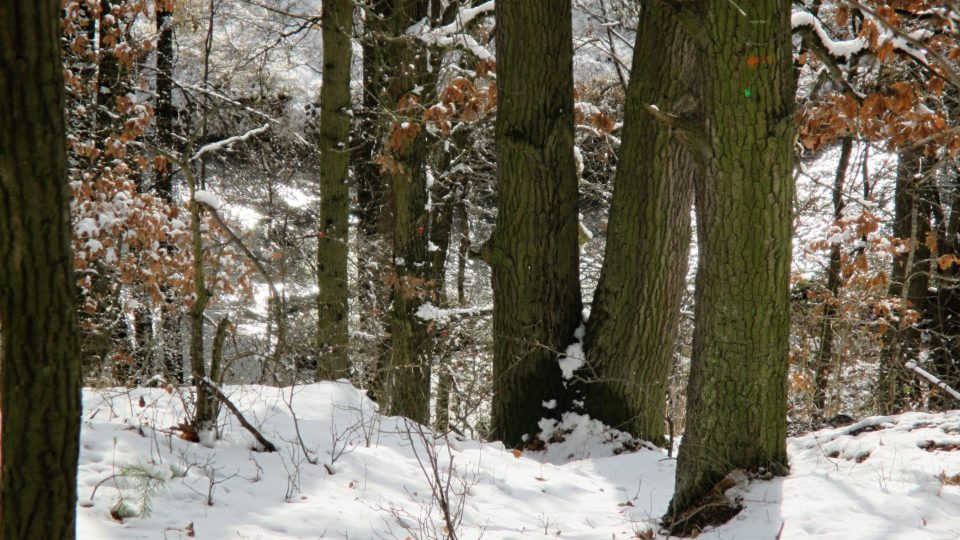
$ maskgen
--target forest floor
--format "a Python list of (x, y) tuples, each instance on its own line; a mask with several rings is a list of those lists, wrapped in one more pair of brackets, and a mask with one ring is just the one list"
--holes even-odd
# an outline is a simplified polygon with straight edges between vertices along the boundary
[[(501, 444), (468, 440), (453, 434), (443, 439), (401, 418), (379, 416), (373, 403), (347, 383), (324, 383), (283, 389), (261, 386), (235, 386), (223, 388), (244, 415), (279, 451), (255, 451), (258, 444), (227, 409), (221, 412), (222, 438), (197, 444), (181, 439), (173, 427), (184, 421), (183, 395), (158, 389), (85, 390), (79, 480), (78, 537), (84, 539), (395, 539), (447, 538), (446, 510), (459, 540), (530, 538), (604, 539), (657, 538), (654, 519), (664, 513), (672, 491), (675, 463), (663, 450), (634, 446), (624, 435), (574, 415), (565, 419), (566, 437), (539, 452), (505, 450)], [(865, 419), (849, 427), (825, 430), (789, 439), (791, 475), (771, 480), (742, 478), (726, 494), (741, 501), (744, 509), (728, 524), (702, 533), (701, 539), (946, 539), (960, 536), (960, 411), (941, 414), (914, 413)], [(548, 438), (556, 426), (543, 424)]]

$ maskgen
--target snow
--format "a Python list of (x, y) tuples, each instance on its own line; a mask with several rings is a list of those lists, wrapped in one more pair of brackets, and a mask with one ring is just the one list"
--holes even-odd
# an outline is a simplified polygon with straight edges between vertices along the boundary
[(436, 28), (430, 28), (426, 20), (420, 22), (412, 26), (407, 30), (407, 34), (415, 36), (424, 43), (428, 45), (450, 46), (457, 45), (469, 51), (479, 59), (483, 60), (494, 59), (493, 54), (471, 36), (465, 32), (466, 27), (472, 20), (481, 15), (493, 11), (495, 2), (491, 0), (474, 7), (461, 9), (452, 23)]
[(234, 136), (205, 145), (196, 152), (191, 159), (191, 161), (196, 160), (208, 153), (214, 152), (238, 142), (245, 141), (252, 137), (263, 133), (269, 129), (269, 123), (266, 123), (259, 127), (250, 130), (243, 134)]
[(100, 227), (97, 221), (92, 218), (87, 217), (80, 220), (75, 227), (74, 231), (77, 236), (89, 235), (90, 236), (96, 236), (99, 232)]
[(415, 315), (422, 320), (426, 321), (439, 320), (445, 320), (452, 317), (463, 316), (473, 316), (492, 310), (492, 305), (461, 308), (441, 309), (435, 306), (430, 302), (425, 302), (419, 306)]
[(848, 40), (835, 40), (831, 38), (819, 20), (811, 13), (804, 11), (794, 11), (791, 16), (791, 27), (795, 29), (806, 26), (811, 27), (817, 35), (820, 41), (830, 54), (847, 60), (854, 55), (861, 52), (867, 48), (869, 42), (864, 38), (860, 37)]
[(199, 190), (194, 193), (194, 200), (215, 210), (219, 209), (220, 205), (220, 201), (216, 194), (209, 191)]
[[(433, 435), (403, 418), (379, 416), (375, 404), (346, 382), (330, 382), (296, 387), (226, 386), (222, 389), (279, 452), (256, 452), (253, 437), (225, 410), (220, 415), (221, 438), (201, 445), (181, 440), (171, 428), (185, 419), (179, 390), (137, 389), (85, 390), (78, 489), (78, 539), (130, 539), (185, 538), (190, 523), (198, 538), (425, 538), (425, 529), (443, 527), (420, 461), (433, 452), (444, 476), (453, 464), (450, 480), (455, 493), (464, 493), (459, 538), (511, 539), (516, 538), (627, 539), (647, 530), (665, 510), (672, 492), (675, 463), (663, 450), (653, 449), (584, 415), (566, 413), (561, 420), (542, 421), (540, 438), (551, 441), (542, 452), (512, 452), (500, 444)], [(960, 411), (940, 414), (915, 413), (866, 419), (846, 428), (830, 429), (788, 440), (792, 475), (771, 480), (744, 479), (727, 495), (741, 497), (745, 509), (727, 525), (705, 532), (699, 538), (728, 540), (825, 538), (890, 539), (943, 539), (960, 535), (960, 488), (950, 480), (960, 472)], [(163, 488), (150, 498), (151, 514), (118, 522), (109, 515), (121, 494), (129, 506), (138, 506), (134, 480), (122, 474), (134, 465), (164, 478)], [(303, 444), (298, 441), (295, 411)]]
[(581, 324), (575, 332), (575, 342), (568, 346), (564, 354), (559, 358), (558, 362), (561, 369), (563, 378), (566, 380), (572, 379), (576, 370), (580, 369), (585, 363), (585, 355), (582, 348), (582, 339), (585, 334), (585, 325)]

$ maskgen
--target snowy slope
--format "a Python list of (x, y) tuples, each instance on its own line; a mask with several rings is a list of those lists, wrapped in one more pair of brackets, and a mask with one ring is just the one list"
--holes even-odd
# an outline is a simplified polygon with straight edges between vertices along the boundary
[[(437, 455), (440, 483), (450, 486), (451, 511), (462, 509), (459, 539), (555, 538), (586, 539), (632, 538), (651, 527), (649, 520), (664, 513), (672, 490), (674, 463), (663, 451), (646, 449), (612, 456), (621, 443), (601, 444), (600, 439), (623, 441), (616, 432), (597, 433), (598, 424), (581, 425), (567, 441), (548, 447), (546, 454), (510, 452), (498, 444), (451, 438), (425, 444), (417, 427), (400, 418), (377, 416), (374, 404), (347, 383), (323, 383), (289, 389), (254, 386), (225, 388), (239, 408), (280, 450), (275, 453), (253, 452), (254, 439), (224, 410), (223, 439), (203, 445), (182, 441), (169, 429), (183, 420), (181, 396), (156, 389), (86, 391), (79, 481), (78, 538), (187, 538), (192, 529), (195, 538), (295, 539), (300, 538), (443, 538), (443, 519), (431, 493), (429, 455)], [(758, 481), (737, 488), (747, 508), (729, 524), (700, 537), (721, 539), (800, 538), (957, 538), (960, 534), (960, 487), (949, 485), (960, 466), (960, 412), (941, 415), (912, 414), (866, 420), (849, 428), (824, 431), (790, 440), (793, 474), (784, 480)], [(150, 498), (151, 514), (118, 521), (110, 516), (120, 496), (135, 512), (141, 507), (131, 464), (165, 479), (163, 488)], [(289, 406), (291, 396), (303, 445), (298, 442), (297, 427)]]

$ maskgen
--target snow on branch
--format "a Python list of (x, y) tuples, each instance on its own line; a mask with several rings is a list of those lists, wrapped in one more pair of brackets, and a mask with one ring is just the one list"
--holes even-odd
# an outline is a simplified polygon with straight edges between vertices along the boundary
[(438, 308), (429, 302), (420, 305), (415, 315), (422, 320), (427, 321), (439, 320), (444, 321), (466, 317), (486, 315), (492, 313), (492, 305), (463, 308), (443, 309)]
[(832, 56), (845, 59), (845, 61), (849, 61), (851, 57), (867, 50), (868, 44), (868, 40), (862, 37), (858, 37), (850, 40), (834, 40), (828, 33), (821, 22), (814, 14), (804, 11), (794, 11), (791, 16), (791, 26), (794, 31), (805, 27), (812, 29), (815, 33), (819, 41), (823, 46)]
[(454, 22), (437, 28), (430, 28), (429, 23), (425, 19), (413, 25), (407, 30), (407, 34), (417, 38), (427, 45), (442, 46), (461, 46), (469, 51), (481, 60), (488, 60), (493, 59), (493, 54), (471, 36), (465, 33), (466, 26), (477, 17), (494, 9), (496, 1), (490, 0), (484, 3), (474, 7), (463, 9), (458, 13)]
[(209, 191), (197, 190), (194, 194), (193, 200), (207, 206), (214, 210), (218, 210), (220, 206), (219, 198), (213, 193)]
[(944, 382), (934, 375), (920, 367), (914, 361), (909, 361), (905, 363), (906, 367), (912, 370), (927, 380), (934, 385), (940, 388), (954, 398), (960, 401), (960, 392), (952, 388)]
[[(811, 29), (816, 36), (818, 42), (830, 56), (848, 62), (855, 56), (869, 51), (869, 40), (863, 36), (847, 40), (834, 40), (820, 20), (812, 13), (805, 11), (794, 11), (791, 16), (791, 26), (794, 31), (805, 29)], [(899, 35), (876, 18), (872, 12), (864, 12), (865, 18), (874, 22), (878, 29), (881, 29), (880, 44), (889, 42), (892, 49), (912, 57), (923, 65), (927, 65), (926, 50), (917, 46), (920, 41), (931, 36), (931, 32), (922, 29)]]
[(190, 160), (193, 161), (198, 159), (205, 154), (216, 151), (220, 149), (231, 145), (237, 142), (242, 142), (247, 140), (252, 137), (263, 133), (269, 129), (269, 124), (265, 124), (260, 127), (253, 129), (241, 135), (230, 137), (226, 139), (205, 145), (198, 150)]

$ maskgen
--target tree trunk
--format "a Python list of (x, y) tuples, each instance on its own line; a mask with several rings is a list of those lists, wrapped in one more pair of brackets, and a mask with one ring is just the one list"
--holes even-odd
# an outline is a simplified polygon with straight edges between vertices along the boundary
[(348, 298), (347, 255), (349, 198), (348, 187), (350, 116), (351, 101), (350, 84), (354, 0), (329, 0), (323, 3), (322, 24), (324, 67), (321, 94), (320, 132), (321, 206), (317, 256), (318, 268), (318, 378), (333, 379), (345, 378), (349, 375), (348, 344)]
[(42, 1), (0, 3), (0, 325), (2, 332), (0, 355), (0, 407), (2, 411), (0, 471), (0, 540), (32, 538), (65, 539), (75, 538), (76, 483), (80, 428), (80, 356), (69, 217), (64, 109), (64, 86), (60, 50), (59, 1)]
[[(953, 264), (946, 267), (937, 266), (937, 278), (936, 293), (932, 293), (930, 312), (934, 326), (933, 336), (932, 370), (939, 378), (954, 389), (960, 388), (960, 321), (960, 266)], [(957, 254), (960, 247), (957, 240), (960, 229), (960, 191), (955, 187), (945, 191), (943, 206), (949, 201), (950, 211), (948, 220), (941, 220), (941, 224), (938, 228), (938, 249), (940, 254)], [(928, 406), (937, 410), (946, 410), (957, 407), (957, 401), (945, 392), (937, 391), (928, 402)]]
[(779, 475), (786, 472), (786, 403), (790, 306), (789, 288), (794, 118), (794, 82), (792, 70), (789, 3), (772, 0), (748, 0), (734, 4), (726, 0), (712, 0), (692, 8), (680, 8), (690, 24), (696, 24), (704, 98), (706, 171), (696, 188), (699, 259), (696, 288), (695, 328), (688, 395), (686, 430), (678, 455), (676, 489), (665, 520), (672, 530), (689, 532), (705, 523), (725, 520), (730, 514), (709, 516), (701, 505), (718, 482), (734, 469), (767, 470)]
[[(498, 155), (498, 212), (494, 232), (481, 256), (491, 265), (494, 300), (494, 392), (492, 408), (492, 435), (509, 446), (520, 445), (525, 434), (537, 434), (540, 417), (557, 415), (566, 408), (566, 389), (557, 360), (571, 342), (581, 319), (581, 301), (578, 272), (577, 184), (574, 153), (571, 4), (562, 0), (541, 0), (534, 2), (500, 2), (496, 4), (498, 109), (496, 124), (496, 140)], [(557, 399), (559, 407), (547, 410), (542, 403)]]
[(429, 423), (430, 379), (430, 347), (426, 322), (415, 315), (425, 301), (434, 301), (434, 285), (430, 280), (430, 256), (427, 248), (430, 231), (425, 170), (425, 131), (420, 120), (422, 96), (420, 89), (427, 87), (426, 53), (420, 41), (406, 35), (407, 27), (427, 16), (428, 1), (424, 0), (393, 0), (380, 6), (383, 19), (375, 27), (378, 36), (387, 38), (379, 42), (386, 47), (378, 52), (382, 63), (380, 68), (386, 76), (380, 96), (380, 104), (390, 112), (381, 117), (384, 140), (378, 159), (381, 169), (381, 176), (389, 190), (392, 222), (393, 255), (392, 270), (387, 279), (392, 291), (389, 315), (390, 344), (384, 377), (389, 414), (405, 416), (423, 424)]
[[(841, 247), (839, 243), (833, 243), (831, 249), (827, 272), (827, 290), (830, 296), (825, 299), (823, 315), (823, 331), (819, 353), (816, 361), (814, 377), (813, 414), (818, 418), (823, 418), (827, 400), (827, 389), (835, 355), (834, 349), (839, 301), (839, 293), (842, 281), (841, 269)], [(833, 220), (835, 224), (841, 219), (844, 206), (843, 195), (843, 186), (853, 147), (853, 139), (845, 136), (841, 143), (841, 151), (832, 194), (833, 208)]]
[[(157, 35), (157, 59), (155, 113), (157, 144), (162, 148), (170, 152), (173, 142), (174, 107), (172, 102), (173, 40), (173, 15), (172, 10), (174, 0), (155, 0), (155, 11)], [(159, 196), (169, 203), (173, 203), (173, 183), (172, 164), (168, 164), (155, 170), (155, 188)]]
[(209, 297), (209, 292), (206, 287), (203, 260), (203, 244), (201, 231), (202, 213), (201, 205), (194, 198), (197, 187), (197, 179), (190, 170), (191, 163), (184, 168), (189, 186), (191, 219), (190, 225), (193, 266), (194, 301), (190, 308), (190, 331), (191, 335), (190, 350), (191, 378), (196, 390), (196, 403), (192, 423), (192, 427), (196, 435), (211, 428), (215, 420), (216, 408), (215, 398), (201, 382), (206, 376), (204, 356), (204, 313)]
[(654, 103), (660, 111), (691, 122), (696, 114), (695, 54), (688, 35), (667, 6), (653, 1), (642, 4), (631, 78), (628, 86), (623, 135), (610, 215), (605, 256), (587, 328), (585, 347), (590, 369), (585, 390), (585, 406), (590, 415), (645, 440), (664, 445), (667, 381), (672, 361), (682, 295), (685, 288), (690, 236), (690, 215), (694, 176), (700, 171), (695, 157), (667, 124), (645, 108)]
[[(900, 319), (895, 329), (890, 333), (880, 372), (877, 396), (877, 410), (886, 415), (909, 409), (911, 401), (918, 398), (917, 380), (903, 366), (906, 361), (917, 360), (921, 345), (921, 330), (918, 324), (927, 308), (928, 290), (930, 283), (930, 251), (925, 238), (931, 231), (930, 177), (922, 175), (924, 160), (921, 150), (901, 150), (898, 154), (897, 177), (893, 231), (894, 236), (906, 242), (907, 249), (894, 255), (889, 294), (901, 300)], [(917, 318), (911, 315), (910, 311), (918, 313)]]
[[(172, 152), (174, 144), (173, 132), (175, 111), (172, 95), (172, 80), (174, 53), (173, 0), (155, 0), (155, 13), (157, 36), (157, 66), (156, 77), (155, 120), (158, 146)], [(164, 287), (161, 334), (163, 357), (163, 369), (166, 379), (174, 384), (182, 384), (184, 380), (183, 358), (181, 340), (182, 313), (179, 308), (181, 303), (178, 293), (170, 287)], [(157, 167), (154, 172), (154, 183), (157, 194), (169, 204), (173, 204), (174, 179), (173, 164), (165, 162), (163, 166)], [(175, 250), (174, 246), (168, 245), (167, 250)]]

